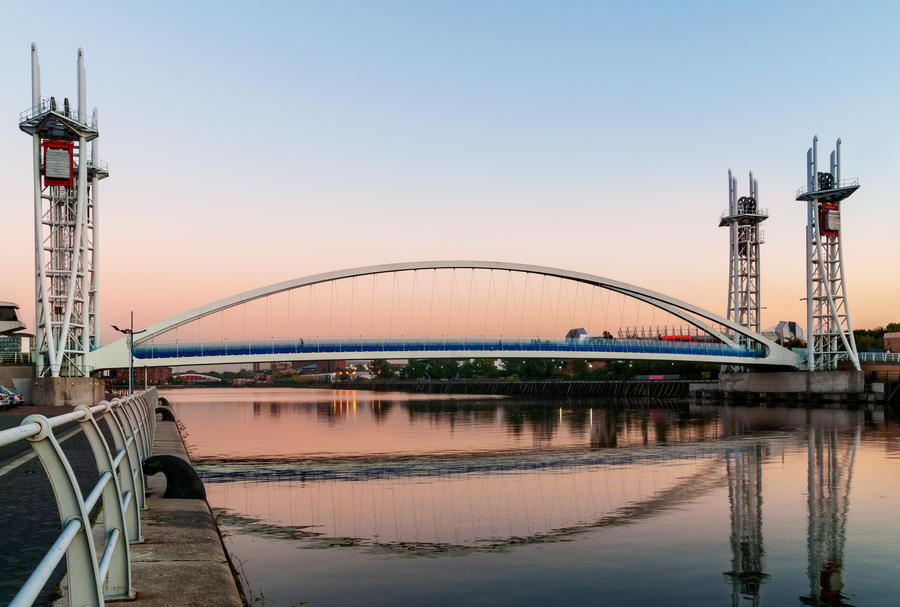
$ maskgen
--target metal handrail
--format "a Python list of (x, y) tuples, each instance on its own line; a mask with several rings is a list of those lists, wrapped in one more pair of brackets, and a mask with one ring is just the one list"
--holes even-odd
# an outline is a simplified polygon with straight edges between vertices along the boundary
[(514, 351), (539, 351), (551, 353), (576, 352), (586, 354), (606, 352), (635, 353), (690, 354), (732, 357), (761, 357), (766, 354), (762, 349), (741, 347), (723, 343), (711, 343), (696, 341), (677, 342), (668, 340), (615, 338), (566, 339), (562, 338), (478, 337), (404, 337), (397, 338), (373, 338), (361, 337), (343, 338), (251, 339), (218, 341), (158, 342), (147, 342), (135, 348), (135, 359), (173, 358), (195, 356), (241, 356), (257, 354), (301, 354), (331, 352), (355, 353), (437, 351), (482, 351), (515, 356)]
[[(23, 123), (33, 119), (42, 114), (51, 111), (51, 107), (50, 98), (41, 99), (39, 105), (30, 107), (20, 113), (19, 124)], [(85, 120), (79, 120), (77, 106), (66, 117), (72, 121), (90, 128), (96, 129), (97, 123), (93, 116), (86, 116)], [(65, 116), (65, 112), (61, 110), (59, 103), (53, 112)]]
[[(31, 606), (64, 556), (68, 565), (68, 604), (103, 606), (105, 600), (133, 598), (129, 544), (142, 541), (139, 509), (146, 509), (145, 491), (146, 483), (141, 464), (151, 455), (158, 397), (155, 387), (125, 398), (102, 401), (95, 406), (79, 405), (73, 412), (49, 418), (41, 415), (28, 416), (16, 427), (0, 431), (0, 447), (24, 440), (29, 441), (46, 472), (56, 498), (58, 513), (63, 526), (62, 532), (9, 604), (10, 607)], [(85, 499), (67, 458), (54, 433), (54, 429), (74, 421), (78, 422), (90, 445), (100, 477)], [(90, 512), (102, 499), (106, 544), (100, 553), (95, 546), (90, 525)], [(104, 420), (113, 439), (114, 455), (97, 423)]]
[(769, 208), (758, 208), (757, 210), (751, 213), (737, 213), (739, 212), (732, 213), (729, 211), (723, 211), (720, 216), (720, 221), (728, 217), (746, 215), (752, 215), (769, 217)]
[[(835, 184), (830, 190), (834, 190), (848, 187), (859, 186), (859, 178), (849, 178), (840, 180), (840, 182)], [(795, 196), (798, 197), (805, 194), (814, 193), (818, 191), (830, 191), (828, 190), (818, 190), (818, 184), (816, 184), (811, 187), (809, 185), (799, 188), (796, 192)]]
[(93, 168), (101, 172), (108, 173), (108, 163), (99, 159), (96, 161), (88, 159), (86, 167), (89, 169)]
[(4, 363), (19, 364), (30, 364), (32, 361), (32, 354), (29, 352), (20, 352), (6, 352), (0, 353), (0, 364)]
[(900, 353), (874, 352), (862, 352), (858, 354), (860, 362), (887, 362), (900, 363)]

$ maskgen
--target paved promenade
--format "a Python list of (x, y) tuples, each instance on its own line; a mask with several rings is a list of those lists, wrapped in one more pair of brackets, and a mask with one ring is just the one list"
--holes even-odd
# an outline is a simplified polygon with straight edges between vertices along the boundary
[[(0, 564), (0, 606), (8, 603), (31, 573), (60, 533), (61, 525), (54, 497), (44, 470), (36, 457), (28, 457), (33, 451), (28, 441), (21, 441), (0, 450)], [(70, 437), (61, 443), (79, 482), (85, 496), (99, 479), (92, 454), (86, 439), (77, 427), (76, 422), (55, 430), (58, 438)], [(16, 426), (28, 415), (38, 413), (49, 417), (70, 412), (72, 407), (44, 407), (24, 406), (0, 412), (0, 430)], [(55, 590), (64, 573), (64, 559), (56, 570), (35, 604), (44, 604), (55, 596)]]
[[(148, 478), (148, 509), (140, 513), (144, 542), (131, 545), (132, 563), (132, 583), (137, 598), (127, 603), (136, 607), (191, 606), (242, 607), (242, 601), (219, 535), (215, 521), (205, 500), (164, 499), (165, 479), (161, 473)], [(41, 465), (26, 440), (0, 451), (0, 550), (0, 606), (9, 602), (59, 535), (61, 527), (52, 491)], [(85, 494), (95, 485), (98, 477), (90, 447), (76, 423), (57, 429), (56, 433)], [(157, 422), (153, 453), (175, 455), (190, 461), (176, 424), (171, 422)], [(34, 604), (67, 605), (64, 559)], [(71, 411), (70, 407), (21, 407), (0, 413), (0, 430), (17, 425), (28, 415), (38, 413), (49, 417)], [(95, 540), (102, 541), (102, 520), (94, 525)], [(91, 519), (99, 517), (96, 509)]]
[[(166, 499), (161, 496), (165, 490), (165, 478), (161, 473), (149, 478), (148, 493), (148, 510), (141, 512), (143, 543), (132, 545), (132, 563), (133, 585), (138, 597), (130, 605), (137, 607), (241, 607), (242, 602), (223, 547), (216, 524), (206, 500), (194, 499)], [(190, 461), (176, 423), (159, 421), (156, 425), (153, 455), (168, 454)]]

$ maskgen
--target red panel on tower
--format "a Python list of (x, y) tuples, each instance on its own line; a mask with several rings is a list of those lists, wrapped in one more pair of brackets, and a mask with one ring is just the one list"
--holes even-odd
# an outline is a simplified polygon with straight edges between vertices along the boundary
[(74, 187), (74, 142), (69, 141), (43, 140), (43, 164), (44, 186), (57, 186)]
[(838, 236), (840, 229), (840, 214), (838, 204), (828, 203), (821, 203), (819, 211), (819, 221), (820, 231), (823, 236)]

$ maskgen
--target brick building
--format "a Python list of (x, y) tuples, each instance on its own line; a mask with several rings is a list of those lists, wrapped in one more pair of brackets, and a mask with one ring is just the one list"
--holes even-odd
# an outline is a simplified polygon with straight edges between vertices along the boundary
[[(165, 384), (172, 375), (172, 369), (168, 367), (134, 367), (134, 381), (136, 386), (143, 386), (145, 383), (145, 373), (147, 378), (146, 384), (151, 385), (160, 385)], [(116, 369), (112, 379), (117, 383), (128, 384), (128, 378), (129, 370), (125, 368), (123, 369)]]

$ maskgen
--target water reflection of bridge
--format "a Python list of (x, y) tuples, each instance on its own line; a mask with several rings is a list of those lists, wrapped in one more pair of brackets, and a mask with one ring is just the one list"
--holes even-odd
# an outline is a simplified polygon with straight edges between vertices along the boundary
[[(800, 597), (801, 604), (835, 607), (846, 605), (842, 577), (844, 548), (851, 482), (856, 453), (859, 443), (862, 412), (836, 411), (808, 411), (804, 409), (781, 409), (777, 410), (725, 408), (722, 415), (723, 423), (731, 432), (740, 433), (761, 425), (793, 423), (798, 427), (807, 426), (808, 471), (807, 484), (807, 546), (809, 594)], [(737, 607), (744, 600), (755, 607), (761, 604), (761, 587), (771, 576), (765, 572), (763, 534), (763, 487), (762, 464), (767, 455), (765, 445), (761, 444), (729, 452), (726, 461), (729, 489), (732, 561), (730, 570), (724, 573), (732, 585), (732, 606)]]
[[(561, 409), (528, 405), (506, 409), (496, 401), (479, 401), (399, 405), (377, 399), (364, 405), (375, 415), (387, 416), (396, 407), (421, 424), (467, 425), (489, 418), (503, 423), (510, 434), (531, 429), (535, 448), (527, 451), (392, 457), (377, 456), (277, 462), (207, 462), (202, 469), (213, 502), (235, 505), (222, 520), (237, 531), (332, 545), (368, 546), (405, 554), (447, 554), (501, 550), (520, 545), (564, 540), (602, 528), (631, 524), (658, 516), (727, 487), (732, 558), (724, 577), (731, 586), (731, 605), (762, 605), (766, 586), (774, 572), (767, 570), (764, 538), (764, 463), (804, 444), (808, 452), (808, 521), (807, 552), (810, 589), (800, 602), (811, 605), (843, 605), (843, 549), (851, 479), (863, 413), (841, 411), (773, 410), (737, 407), (718, 410), (718, 417), (692, 408), (693, 416), (678, 420), (678, 411), (661, 409), (621, 410), (580, 407)], [(338, 394), (332, 403), (319, 404), (315, 413), (338, 425), (349, 419), (360, 405)], [(590, 449), (555, 448), (552, 437), (564, 426), (588, 433)], [(275, 403), (261, 403), (258, 414), (279, 414)]]

